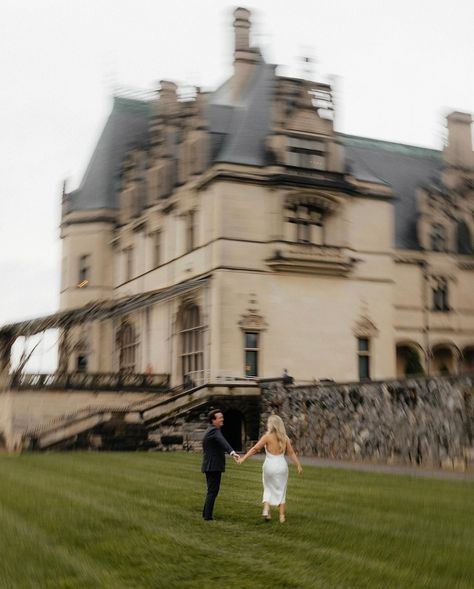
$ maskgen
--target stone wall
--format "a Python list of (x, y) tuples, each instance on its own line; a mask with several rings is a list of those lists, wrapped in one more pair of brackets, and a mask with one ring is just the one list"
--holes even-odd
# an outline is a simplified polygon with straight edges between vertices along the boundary
[(313, 385), (284, 387), (281, 381), (262, 382), (261, 417), (260, 432), (264, 431), (267, 417), (272, 413), (278, 413), (282, 418), (299, 454), (346, 460), (360, 460), (461, 469), (474, 468), (474, 376), (429, 378), (366, 383)]

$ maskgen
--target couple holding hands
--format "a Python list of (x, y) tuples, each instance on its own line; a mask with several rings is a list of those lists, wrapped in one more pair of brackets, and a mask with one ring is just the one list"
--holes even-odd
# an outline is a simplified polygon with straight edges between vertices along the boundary
[(203, 439), (203, 459), (201, 471), (206, 475), (207, 485), (207, 493), (202, 514), (204, 521), (213, 520), (213, 507), (219, 491), (222, 473), (225, 469), (225, 453), (229, 453), (237, 464), (241, 464), (265, 447), (266, 456), (263, 466), (263, 518), (270, 520), (270, 506), (279, 506), (279, 519), (281, 523), (285, 523), (285, 513), (286, 491), (288, 476), (288, 467), (285, 457), (286, 453), (296, 466), (298, 474), (302, 474), (302, 467), (286, 433), (284, 423), (278, 415), (271, 415), (267, 422), (267, 431), (255, 445), (242, 457), (235, 452), (220, 431), (224, 423), (224, 416), (222, 410), (216, 409), (209, 413), (208, 419), (209, 425)]

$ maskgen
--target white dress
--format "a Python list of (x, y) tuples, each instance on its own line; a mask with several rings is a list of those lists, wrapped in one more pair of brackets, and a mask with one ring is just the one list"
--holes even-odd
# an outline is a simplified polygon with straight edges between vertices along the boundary
[(264, 489), (262, 502), (266, 502), (274, 506), (285, 503), (286, 499), (286, 492), (288, 477), (288, 467), (284, 453), (277, 455), (271, 454), (265, 447), (266, 457), (263, 466), (263, 485)]

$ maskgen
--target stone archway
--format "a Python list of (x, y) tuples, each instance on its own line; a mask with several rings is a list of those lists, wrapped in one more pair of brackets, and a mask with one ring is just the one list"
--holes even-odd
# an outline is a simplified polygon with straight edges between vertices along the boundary
[(222, 433), (234, 450), (239, 451), (243, 451), (246, 432), (245, 421), (244, 415), (239, 411), (235, 409), (230, 409), (224, 412), (224, 424), (222, 428)]
[(424, 363), (424, 357), (425, 357), (423, 349), (416, 342), (399, 342), (396, 346), (396, 373), (398, 378), (402, 378), (408, 376), (417, 376), (425, 374)]
[(448, 343), (441, 343), (434, 345), (431, 349), (431, 363), (432, 373), (435, 375), (454, 375), (458, 373), (460, 354), (458, 349), (454, 344), (446, 342)]

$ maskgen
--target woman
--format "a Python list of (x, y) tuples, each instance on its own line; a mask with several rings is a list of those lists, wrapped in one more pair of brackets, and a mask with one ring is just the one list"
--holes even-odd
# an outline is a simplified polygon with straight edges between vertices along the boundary
[(280, 523), (285, 523), (285, 512), (286, 490), (288, 478), (288, 466), (285, 457), (285, 451), (297, 467), (298, 474), (302, 474), (302, 467), (296, 454), (286, 433), (284, 424), (281, 418), (276, 415), (272, 415), (268, 418), (267, 425), (267, 431), (262, 437), (240, 460), (241, 464), (251, 456), (255, 454), (265, 447), (266, 457), (263, 466), (263, 484), (264, 488), (263, 499), (263, 511), (262, 516), (267, 520), (271, 519), (270, 512), (270, 506), (274, 506), (278, 505)]

